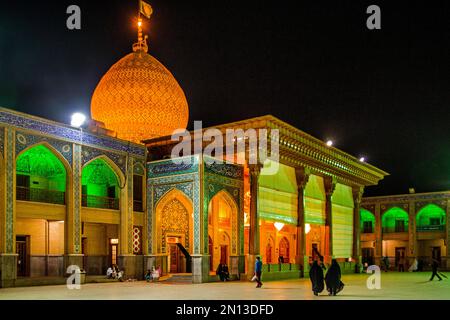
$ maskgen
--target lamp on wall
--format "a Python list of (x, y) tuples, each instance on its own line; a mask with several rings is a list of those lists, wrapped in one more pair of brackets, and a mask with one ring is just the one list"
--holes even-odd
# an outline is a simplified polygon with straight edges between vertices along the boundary
[(274, 224), (275, 228), (279, 231), (284, 227), (284, 223), (276, 222)]
[(311, 229), (311, 225), (308, 223), (306, 223), (305, 226), (305, 234), (308, 234), (309, 233)]

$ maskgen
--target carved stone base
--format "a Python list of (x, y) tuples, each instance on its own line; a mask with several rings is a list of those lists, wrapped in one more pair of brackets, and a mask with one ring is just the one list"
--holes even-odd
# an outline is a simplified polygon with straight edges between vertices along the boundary
[(209, 271), (210, 267), (209, 260), (210, 256), (208, 255), (192, 255), (192, 279), (193, 283), (200, 283), (209, 282)]

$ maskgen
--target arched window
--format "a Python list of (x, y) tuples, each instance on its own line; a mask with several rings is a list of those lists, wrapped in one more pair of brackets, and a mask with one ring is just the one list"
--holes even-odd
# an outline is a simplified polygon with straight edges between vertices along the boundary
[(65, 196), (67, 172), (62, 162), (50, 149), (43, 145), (38, 145), (27, 150), (18, 156), (16, 163), (16, 196), (17, 200), (40, 202), (59, 204), (65, 204)]
[(373, 233), (375, 228), (375, 216), (369, 211), (365, 209), (361, 209), (360, 212), (360, 223), (361, 233)]
[(434, 204), (428, 204), (419, 211), (416, 217), (416, 223), (417, 231), (445, 231), (446, 219), (446, 214), (444, 210), (438, 206)]
[(110, 166), (105, 160), (99, 158), (94, 160), (84, 167), (82, 171), (82, 205), (86, 207), (90, 207), (119, 210), (119, 197), (120, 191), (118, 177)]
[(383, 232), (385, 233), (404, 232), (408, 232), (408, 220), (409, 222), (408, 214), (406, 211), (398, 207), (393, 207), (384, 213), (382, 217), (382, 224)]
[(279, 245), (279, 256), (280, 262), (289, 263), (290, 259), (289, 254), (290, 247), (289, 246), (289, 242), (287, 238), (285, 237), (283, 237), (280, 242)]

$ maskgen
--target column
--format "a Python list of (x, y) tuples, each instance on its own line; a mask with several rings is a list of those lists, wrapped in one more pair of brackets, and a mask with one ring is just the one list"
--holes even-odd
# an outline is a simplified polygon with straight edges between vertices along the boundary
[(118, 259), (119, 267), (123, 269), (126, 277), (141, 279), (143, 278), (142, 270), (138, 270), (136, 264), (136, 258), (133, 252), (133, 174), (133, 169), (134, 163), (133, 158), (127, 156), (127, 171), (125, 177), (124, 187), (120, 193), (120, 228), (119, 245), (120, 249)]
[(2, 198), (0, 212), (1, 217), (0, 226), (0, 235), (2, 236), (0, 252), (0, 268), (1, 272), (0, 287), (11, 287), (15, 286), (15, 281), (17, 277), (17, 257), (15, 245), (15, 232), (16, 196), (15, 186), (16, 182), (15, 167), (15, 133), (12, 128), (5, 128), (4, 145), (4, 160), (1, 168), (0, 179), (2, 186), (0, 190), (4, 191), (1, 197)]
[(406, 255), (405, 259), (408, 263), (408, 266), (405, 266), (405, 268), (409, 268), (407, 267), (412, 264), (417, 254), (417, 248), (416, 225), (416, 221), (415, 216), (416, 218), (415, 202), (413, 201), (409, 201), (408, 206), (409, 210), (408, 214), (409, 218), (408, 227), (408, 250), (406, 251)]
[(249, 239), (249, 243), (248, 272), (248, 276), (251, 278), (253, 275), (256, 258), (260, 253), (259, 215), (257, 210), (258, 208), (258, 182), (259, 176), (263, 165), (257, 164), (249, 164), (250, 182), (250, 220)]
[(64, 263), (66, 271), (70, 265), (75, 265), (84, 268), (83, 263), (83, 257), (81, 245), (82, 230), (81, 229), (81, 198), (82, 164), (81, 145), (75, 144), (73, 146), (73, 157), (72, 174), (67, 181), (66, 204), (65, 239), (65, 254)]
[(375, 206), (375, 234), (376, 238), (375, 243), (375, 264), (379, 266), (381, 265), (381, 258), (383, 254), (382, 249), (382, 227), (381, 210), (381, 206), (378, 202)]
[(446, 242), (445, 240), (446, 248), (446, 266), (447, 270), (450, 270), (450, 199), (447, 200), (446, 217)]
[(298, 215), (297, 226), (297, 232), (296, 255), (296, 264), (298, 264), (300, 269), (300, 277), (304, 277), (306, 270), (308, 266), (308, 257), (305, 257), (306, 247), (305, 220), (304, 194), (306, 186), (308, 182), (309, 178), (309, 171), (304, 168), (299, 168), (295, 170), (297, 183), (298, 195), (298, 200), (297, 211)]
[(325, 260), (325, 263), (331, 264), (331, 260), (333, 256), (332, 235), (332, 196), (334, 192), (336, 184), (336, 180), (331, 177), (326, 177), (324, 180), (325, 191), (326, 197), (325, 209), (326, 213), (326, 223), (325, 221), (326, 229), (325, 243), (326, 251), (324, 256)]
[(363, 186), (358, 187), (354, 187), (352, 191), (353, 191), (354, 208), (353, 221), (353, 259), (355, 262), (355, 272), (359, 274), (360, 266), (362, 259), (361, 252), (360, 237), (360, 233), (361, 229), (360, 224), (360, 210), (362, 198), (364, 190)]

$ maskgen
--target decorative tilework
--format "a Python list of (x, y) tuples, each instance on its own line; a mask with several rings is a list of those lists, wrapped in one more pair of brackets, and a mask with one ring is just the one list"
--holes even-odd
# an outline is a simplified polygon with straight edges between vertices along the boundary
[(132, 239), (133, 247), (133, 254), (138, 255), (142, 254), (142, 227), (140, 226), (134, 226), (133, 229), (132, 233), (133, 233)]
[(133, 174), (138, 175), (144, 176), (145, 174), (145, 164), (142, 162), (135, 159), (133, 169), (134, 170)]
[[(200, 254), (200, 185), (199, 172), (194, 173), (179, 175), (171, 175), (164, 177), (155, 178), (150, 173), (147, 179), (147, 227), (148, 239), (147, 241), (149, 254), (156, 254), (153, 251), (153, 230), (156, 219), (154, 213), (157, 203), (161, 198), (162, 195), (174, 188), (178, 189), (177, 185), (180, 185), (179, 189), (183, 192), (192, 200), (193, 206), (194, 221), (193, 240), (193, 254)], [(159, 192), (159, 196), (156, 200), (156, 190), (154, 190), (159, 187), (163, 187)], [(151, 165), (150, 162), (147, 166)], [(188, 186), (189, 183), (191, 187)]]
[(141, 157), (145, 157), (145, 145), (140, 146), (106, 136), (95, 135), (88, 132), (82, 132), (79, 130), (41, 119), (12, 112), (5, 109), (0, 109), (0, 122), (10, 126), (37, 131), (44, 134), (50, 135), (64, 139), (69, 139), (75, 142), (86, 144), (102, 146), (116, 151), (125, 152)]
[(130, 253), (133, 252), (133, 164), (134, 166), (133, 160), (130, 156), (128, 159), (128, 163), (127, 170), (128, 168), (127, 177), (128, 175), (127, 182), (127, 197), (128, 201), (127, 208), (128, 221), (127, 226), (128, 230), (128, 250)]
[(81, 145), (74, 145), (74, 155), (73, 176), (74, 200), (73, 211), (74, 227), (74, 236), (73, 234), (74, 252), (76, 255), (81, 253), (81, 200), (81, 172), (82, 168), (81, 159)]
[(47, 143), (60, 153), (60, 155), (66, 159), (71, 166), (72, 164), (73, 158), (72, 143), (43, 136), (24, 133), (16, 130), (16, 140), (15, 153), (16, 157), (21, 152), (27, 148), (31, 146), (39, 144), (43, 142)]
[(83, 166), (88, 162), (93, 159), (103, 155), (107, 156), (110, 159), (118, 166), (124, 175), (126, 174), (126, 156), (120, 155), (116, 153), (106, 151), (94, 148), (83, 146), (82, 149), (82, 164)]
[(14, 172), (13, 168), (15, 160), (14, 151), (14, 133), (11, 128), (7, 128), (6, 131), (7, 142), (6, 145), (6, 152), (5, 156), (6, 164), (6, 215), (5, 213), (6, 225), (5, 235), (6, 241), (6, 253), (15, 253), (14, 242), (14, 205), (15, 201), (14, 196)]
[(0, 155), (1, 157), (4, 153), (4, 132), (5, 128), (4, 127), (0, 127)]
[(231, 178), (236, 179), (243, 179), (243, 167), (241, 166), (231, 164), (221, 163), (223, 164), (217, 163), (211, 163), (209, 164), (205, 162), (205, 172), (217, 174), (222, 176)]
[(154, 177), (176, 175), (189, 173), (193, 173), (198, 171), (198, 160), (199, 162), (198, 156), (191, 156), (193, 157), (178, 158), (184, 163), (177, 163), (171, 160), (152, 162), (147, 164), (147, 170), (149, 177)]

